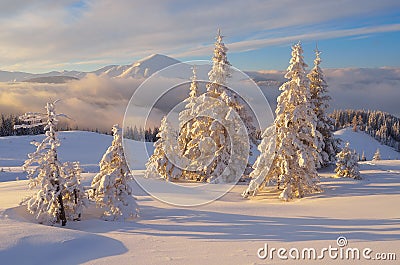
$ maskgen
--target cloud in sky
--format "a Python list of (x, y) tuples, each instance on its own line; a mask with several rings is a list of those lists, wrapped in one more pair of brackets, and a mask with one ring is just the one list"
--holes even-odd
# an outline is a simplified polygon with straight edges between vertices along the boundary
[[(81, 128), (98, 128), (104, 130), (109, 130), (113, 124), (122, 122), (126, 107), (131, 96), (143, 80), (131, 78), (127, 79), (114, 79), (93, 75), (89, 75), (81, 80), (71, 82), (64, 84), (5, 83), (0, 83), (0, 113), (6, 113), (21, 114), (28, 111), (38, 112), (43, 111), (45, 103), (57, 99), (62, 99), (57, 108), (59, 112), (63, 112), (74, 119), (73, 125), (77, 124)], [(337, 109), (366, 109), (386, 111), (400, 117), (400, 112), (397, 101), (400, 97), (400, 68), (363, 69), (357, 68), (355, 69), (326, 69), (325, 73), (332, 99), (330, 103), (330, 110)], [(280, 93), (278, 89), (279, 85), (286, 80), (283, 78), (284, 72), (280, 71), (264, 71), (251, 74), (257, 79), (264, 94), (267, 98), (274, 111), (277, 97)], [(158, 125), (164, 110), (172, 109), (170, 105), (177, 104), (188, 95), (189, 83), (185, 86), (173, 92), (154, 109), (151, 116), (155, 120), (150, 122), (148, 126)], [(130, 114), (130, 124), (144, 125), (145, 108), (135, 108), (135, 112)], [(240, 93), (244, 98), (251, 99), (260, 96), (250, 95), (245, 90)], [(266, 87), (264, 80), (276, 80)], [(153, 89), (147, 89), (145, 93), (154, 93)], [(251, 104), (265, 104), (255, 100)], [(143, 96), (144, 103), (147, 95)]]
[[(336, 109), (352, 109), (381, 110), (400, 117), (400, 109), (398, 103), (400, 96), (400, 68), (379, 68), (375, 69), (355, 68), (345, 68), (343, 69), (325, 69), (324, 71), (328, 86), (329, 93), (332, 98), (329, 111)], [(263, 85), (263, 81), (259, 82), (261, 88), (268, 99), (273, 109), (276, 107), (276, 99), (280, 92), (278, 88), (280, 84), (286, 81), (283, 77), (284, 71), (261, 71), (258, 77), (259, 80), (266, 79), (277, 80), (279, 84), (267, 85)]]
[(114, 1), (110, 0), (82, 1), (71, 0), (53, 1), (48, 0), (30, 1), (2, 1), (0, 13), (0, 47), (0, 68), (7, 70), (44, 71), (55, 69), (74, 69), (93, 70), (99, 66), (112, 63), (129, 63), (133, 60), (154, 53), (177, 55), (182, 57), (199, 56), (210, 57), (213, 39), (217, 27), (223, 28), (223, 33), (229, 37), (231, 51), (239, 53), (244, 51), (282, 44), (288, 44), (299, 39), (327, 39), (395, 31), (399, 31), (399, 25), (394, 22), (380, 19), (395, 10), (400, 10), (400, 2), (396, 0), (366, 1), (356, 0), (328, 1), (269, 1), (250, 0), (202, 1), (157, 0), (149, 2), (144, 2), (125, 0)]
[(57, 108), (58, 111), (66, 114), (74, 120), (70, 122), (72, 126), (78, 125), (81, 128), (98, 128), (104, 130), (109, 130), (113, 124), (118, 123), (122, 124), (122, 120), (124, 112), (130, 98), (134, 91), (140, 84), (142, 80), (132, 79), (112, 79), (105, 77), (99, 77), (93, 74), (80, 80), (62, 84), (46, 84), (24, 83), (1, 83), (0, 90), (0, 113), (21, 114), (25, 112), (44, 112), (44, 107), (46, 102), (51, 102), (57, 99), (62, 99)]

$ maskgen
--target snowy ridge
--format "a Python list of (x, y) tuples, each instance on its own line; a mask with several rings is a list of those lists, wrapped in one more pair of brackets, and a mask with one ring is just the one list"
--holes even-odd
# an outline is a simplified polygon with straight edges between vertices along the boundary
[(355, 132), (351, 129), (353, 128), (348, 127), (337, 131), (334, 133), (336, 137), (342, 140), (342, 148), (346, 142), (350, 142), (350, 149), (355, 149), (357, 153), (361, 156), (363, 151), (367, 160), (372, 160), (372, 158), (377, 149), (379, 148), (381, 155), (381, 160), (396, 160), (400, 159), (400, 153), (396, 151), (391, 147), (382, 144), (372, 137), (364, 132), (361, 131)]
[(121, 74), (118, 76), (119, 78), (138, 77), (147, 77), (160, 70), (166, 67), (174, 64), (179, 63), (179, 61), (167, 56), (158, 54), (153, 54), (134, 63)]

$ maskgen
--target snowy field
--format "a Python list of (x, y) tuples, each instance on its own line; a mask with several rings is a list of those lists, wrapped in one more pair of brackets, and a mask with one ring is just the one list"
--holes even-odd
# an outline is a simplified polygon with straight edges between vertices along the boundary
[[(0, 264), (189, 264), (302, 264), (309, 262), (316, 264), (398, 264), (400, 257), (400, 160), (388, 160), (400, 158), (399, 154), (389, 147), (383, 146), (366, 134), (345, 129), (335, 133), (339, 137), (352, 143), (350, 147), (360, 152), (364, 151), (369, 160), (379, 146), (383, 160), (362, 162), (361, 169), (363, 180), (359, 181), (332, 178), (333, 168), (321, 172), (321, 184), (325, 192), (287, 203), (272, 198), (272, 192), (265, 192), (253, 199), (242, 199), (240, 195), (246, 186), (238, 185), (218, 201), (199, 207), (178, 208), (160, 202), (143, 192), (133, 181), (132, 186), (141, 210), (141, 215), (137, 220), (122, 222), (106, 222), (99, 219), (101, 212), (92, 206), (84, 212), (83, 220), (78, 222), (68, 222), (65, 228), (58, 226), (51, 227), (37, 224), (18, 202), (29, 193), (21, 166), (28, 152), (33, 152), (32, 140), (40, 141), (42, 136), (0, 137)], [(89, 184), (97, 169), (97, 165), (102, 155), (112, 141), (112, 137), (88, 132), (61, 132), (60, 136), (61, 146), (59, 156), (60, 160), (80, 161), (84, 171), (83, 175), (85, 185)], [(398, 261), (359, 260), (355, 261), (338, 258), (334, 259), (327, 254), (323, 260), (280, 260), (275, 251), (273, 258), (260, 259), (257, 255), (258, 250), (268, 244), (269, 249), (274, 248), (298, 249), (315, 248), (319, 252), (322, 248), (338, 247), (336, 240), (340, 236), (347, 237), (348, 245), (342, 248), (372, 249), (370, 255), (373, 259), (377, 253), (395, 253)], [(144, 169), (145, 154), (138, 148), (137, 166)], [(143, 170), (137, 170), (135, 174), (142, 174)]]

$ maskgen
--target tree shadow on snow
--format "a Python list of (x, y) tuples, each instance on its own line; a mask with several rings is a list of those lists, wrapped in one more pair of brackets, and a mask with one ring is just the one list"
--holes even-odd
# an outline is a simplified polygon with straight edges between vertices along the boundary
[(134, 235), (138, 234), (159, 237), (182, 237), (194, 239), (224, 241), (238, 240), (255, 241), (260, 240), (292, 242), (297, 241), (334, 240), (340, 235), (345, 235), (348, 239), (372, 241), (393, 240), (400, 240), (400, 219), (375, 219), (371, 220), (361, 219), (347, 219), (306, 216), (298, 217), (271, 217), (236, 214), (185, 208), (160, 208), (149, 206), (141, 207), (143, 215), (136, 222), (122, 222), (118, 224), (99, 225), (87, 227), (88, 231), (105, 233), (111, 230)]
[(321, 185), (325, 191), (323, 193), (312, 195), (312, 197), (319, 198), (339, 197), (358, 196), (381, 195), (398, 195), (400, 187), (400, 175), (395, 173), (385, 172), (373, 172), (368, 173), (362, 172), (362, 180), (357, 180), (346, 178), (321, 178)]

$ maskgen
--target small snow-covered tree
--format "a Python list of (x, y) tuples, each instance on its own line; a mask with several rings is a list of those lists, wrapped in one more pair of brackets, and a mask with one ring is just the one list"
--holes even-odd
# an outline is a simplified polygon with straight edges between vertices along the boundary
[(26, 113), (20, 118), (25, 124), (15, 126), (16, 129), (21, 128), (33, 128), (39, 126), (45, 125), (45, 139), (40, 143), (35, 141), (31, 143), (36, 146), (36, 151), (28, 155), (29, 159), (26, 160), (23, 166), (24, 170), (28, 172), (29, 188), (39, 188), (33, 195), (26, 198), (21, 204), (27, 204), (28, 212), (32, 213), (39, 222), (52, 225), (61, 221), (62, 226), (66, 225), (67, 219), (76, 219), (81, 213), (81, 205), (83, 205), (82, 195), (75, 196), (75, 191), (79, 192), (83, 191), (79, 181), (77, 172), (69, 172), (65, 167), (58, 159), (57, 148), (61, 145), (56, 133), (56, 126), (58, 122), (58, 117), (66, 115), (62, 114), (57, 114), (55, 108), (56, 102), (46, 104), (46, 113)]
[(355, 152), (351, 151), (349, 147), (349, 143), (347, 142), (342, 150), (337, 154), (336, 159), (336, 161), (337, 159), (335, 172), (337, 177), (344, 177), (356, 179), (361, 179), (358, 162), (357, 155)]
[[(303, 52), (300, 42), (292, 47), (292, 57), (285, 78), (290, 79), (279, 88), (282, 92), (277, 101), (276, 117), (274, 122), (276, 147), (272, 167), (269, 171), (273, 176), (264, 175), (265, 180), (275, 180), (279, 188), (284, 188), (279, 197), (286, 201), (296, 197), (299, 198), (309, 194), (321, 191), (317, 184), (319, 179), (316, 169), (316, 164), (321, 160), (318, 153), (320, 151), (317, 140), (321, 135), (316, 129), (316, 116), (313, 110), (311, 102), (311, 97), (305, 71), (306, 64), (303, 59)], [(261, 153), (269, 154), (269, 145), (264, 143)], [(263, 172), (265, 163), (255, 165), (261, 167), (254, 170), (257, 172)], [(268, 133), (264, 137), (270, 137)]]
[(374, 154), (373, 159), (374, 160), (381, 160), (381, 156), (379, 148), (378, 148)]
[[(276, 180), (275, 176), (280, 172), (277, 172), (277, 167), (273, 167), (273, 159), (275, 156), (275, 149), (276, 139), (275, 128), (274, 126), (270, 126), (263, 132), (262, 136), (262, 140), (258, 148), (260, 154), (257, 159), (253, 166), (253, 170), (249, 176), (251, 180), (248, 187), (241, 195), (246, 198), (250, 195), (252, 196), (256, 195), (257, 191), (262, 189), (269, 184), (269, 182), (275, 179)], [(271, 172), (274, 170), (276, 172)]]
[(361, 161), (366, 161), (367, 160), (365, 154), (365, 153), (363, 150), (361, 157)]
[(333, 137), (334, 120), (327, 115), (328, 103), (331, 98), (328, 94), (327, 86), (322, 69), (320, 67), (321, 60), (320, 56), (321, 52), (316, 48), (315, 53), (314, 67), (307, 76), (310, 81), (310, 85), (311, 101), (313, 105), (313, 109), (317, 118), (316, 130), (320, 132), (323, 138), (316, 138), (317, 144), (321, 150), (320, 154), (322, 159), (321, 163), (317, 163), (317, 167), (324, 167), (334, 162), (336, 154), (340, 151), (339, 141)]
[(178, 152), (178, 147), (175, 143), (177, 137), (172, 128), (166, 117), (163, 117), (159, 131), (157, 135), (159, 138), (154, 144), (155, 149), (152, 155), (149, 159), (146, 165), (145, 177), (150, 178), (158, 178), (160, 177), (168, 181), (179, 179), (182, 175), (182, 169), (176, 166), (177, 161), (176, 160)]
[(93, 179), (91, 186), (93, 190), (92, 197), (96, 202), (97, 206), (101, 208), (105, 208), (103, 215), (103, 219), (108, 220), (121, 220), (137, 216), (138, 212), (138, 207), (135, 199), (132, 194), (132, 190), (128, 182), (133, 179), (126, 162), (122, 144), (122, 130), (118, 125), (114, 125), (112, 129), (114, 140), (113, 138), (112, 145), (107, 149), (100, 162), (100, 171)]
[(65, 173), (64, 190), (63, 194), (64, 204), (65, 211), (67, 219), (72, 220), (80, 220), (82, 214), (83, 208), (88, 206), (89, 202), (85, 192), (81, 183), (81, 174), (82, 170), (78, 162), (66, 162), (62, 164)]

